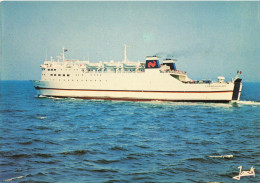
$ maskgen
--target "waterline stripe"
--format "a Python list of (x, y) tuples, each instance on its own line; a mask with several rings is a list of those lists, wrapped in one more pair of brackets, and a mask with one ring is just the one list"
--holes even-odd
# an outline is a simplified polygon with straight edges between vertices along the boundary
[(105, 90), (89, 89), (68, 89), (52, 88), (45, 88), (35, 87), (35, 89), (40, 90), (58, 90), (67, 91), (65, 90), (70, 91), (87, 91), (104, 92), (142, 92), (159, 93), (224, 93), (233, 92), (233, 90), (217, 91), (154, 91), (150, 90), (152, 91), (146, 90)]

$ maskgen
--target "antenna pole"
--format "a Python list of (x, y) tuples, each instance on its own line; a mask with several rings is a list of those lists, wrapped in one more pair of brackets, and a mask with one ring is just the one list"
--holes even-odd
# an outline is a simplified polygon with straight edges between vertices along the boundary
[(47, 61), (47, 51), (46, 49), (45, 57), (45, 61)]
[(63, 45), (62, 51), (63, 49), (62, 53), (63, 61), (64, 63), (65, 57), (65, 53), (64, 55), (65, 50), (64, 52), (65, 49)]
[(125, 45), (124, 43), (124, 62), (127, 62), (127, 48), (126, 50), (127, 46), (126, 43)]

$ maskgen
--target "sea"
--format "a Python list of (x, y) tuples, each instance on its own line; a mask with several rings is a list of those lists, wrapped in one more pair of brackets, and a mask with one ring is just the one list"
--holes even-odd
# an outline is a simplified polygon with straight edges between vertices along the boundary
[[(92, 183), (133, 182), (163, 182), (167, 183), (178, 182), (247, 182), (260, 182), (260, 83), (243, 82), (243, 89), (240, 102), (224, 104), (208, 103), (143, 102), (92, 100), (86, 100), (70, 98), (63, 99), (55, 98), (38, 97), (30, 81), (1, 81), (0, 112), (1, 125), (0, 136), (1, 149), (0, 156), (0, 182), (22, 182), (26, 183), (43, 182), (77, 183), (86, 182)], [(255, 176), (241, 177), (240, 181), (231, 178), (239, 174), (238, 166), (242, 166), (242, 171), (248, 171), (251, 167), (255, 167)]]

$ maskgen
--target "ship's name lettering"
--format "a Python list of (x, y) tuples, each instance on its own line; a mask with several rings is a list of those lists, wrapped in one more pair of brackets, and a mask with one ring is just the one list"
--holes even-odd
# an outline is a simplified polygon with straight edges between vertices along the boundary
[(208, 85), (205, 87), (226, 87), (226, 85)]

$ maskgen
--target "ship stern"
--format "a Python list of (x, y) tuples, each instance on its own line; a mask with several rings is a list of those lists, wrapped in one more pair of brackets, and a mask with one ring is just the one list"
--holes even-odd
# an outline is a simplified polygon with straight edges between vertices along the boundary
[(235, 102), (240, 100), (241, 93), (242, 89), (242, 80), (241, 78), (237, 78), (234, 82), (234, 86), (232, 98), (232, 102)]

